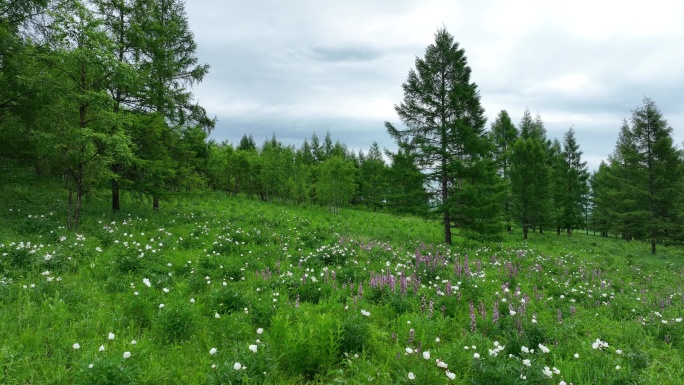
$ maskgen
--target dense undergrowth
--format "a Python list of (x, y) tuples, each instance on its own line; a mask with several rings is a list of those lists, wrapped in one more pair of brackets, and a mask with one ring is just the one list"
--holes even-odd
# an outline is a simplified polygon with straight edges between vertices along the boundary
[(158, 213), (148, 209), (148, 204), (127, 196), (121, 213), (110, 214), (105, 196), (86, 202), (80, 230), (71, 232), (64, 227), (64, 200), (58, 185), (40, 180), (27, 184), (7, 177), (0, 190), (0, 384), (277, 384), (318, 383), (439, 384), (680, 384), (684, 378), (684, 279), (684, 250), (665, 246), (653, 257), (645, 244), (576, 233), (573, 237), (533, 234), (527, 242), (520, 241), (521, 234), (507, 235), (503, 243), (460, 243), (450, 248), (440, 244), (439, 223), (347, 209), (334, 216), (322, 207), (269, 204), (212, 193), (166, 201)]

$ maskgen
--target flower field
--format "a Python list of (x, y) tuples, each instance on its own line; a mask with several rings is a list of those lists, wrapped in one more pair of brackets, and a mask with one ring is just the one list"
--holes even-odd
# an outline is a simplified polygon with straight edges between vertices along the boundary
[(441, 244), (440, 224), (413, 218), (401, 218), (378, 213), (347, 211), (333, 216), (323, 207), (268, 204), (216, 194), (173, 201), (156, 213), (143, 208), (143, 202), (127, 201), (122, 212), (114, 215), (97, 199), (87, 203), (81, 227), (76, 233), (65, 230), (59, 197), (9, 184), (2, 188), (0, 209), (0, 384), (277, 384), (326, 383), (355, 384), (681, 384), (684, 380), (684, 249), (664, 246), (659, 254), (651, 257), (645, 244), (576, 233), (573, 237), (534, 234), (523, 244), (520, 234), (507, 235), (503, 243), (460, 243), (449, 248)]

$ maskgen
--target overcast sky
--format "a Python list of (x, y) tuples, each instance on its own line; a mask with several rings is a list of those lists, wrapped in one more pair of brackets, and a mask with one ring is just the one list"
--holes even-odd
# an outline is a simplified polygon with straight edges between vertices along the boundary
[(506, 109), (517, 125), (525, 109), (542, 116), (550, 138), (562, 139), (563, 133), (573, 125), (584, 156), (592, 170), (613, 151), (622, 120), (629, 117), (646, 96), (654, 100), (674, 130), (674, 138), (679, 147), (684, 139), (684, 2), (671, 0), (631, 1), (582, 0), (564, 1), (487, 1), (349, 0), (345, 1), (263, 0), (246, 1), (190, 0), (185, 3), (190, 25), (195, 35), (200, 62), (211, 65), (210, 74), (193, 90), (198, 102), (219, 120), (211, 138), (237, 143), (243, 134), (252, 134), (258, 145), (274, 133), (281, 142), (298, 146), (315, 132), (322, 140), (328, 130), (333, 140), (343, 142), (351, 149), (365, 151), (374, 140), (383, 148), (395, 148), (384, 127), (385, 120), (400, 124), (393, 107), (403, 100), (402, 86), (415, 61), (434, 40), (435, 31), (444, 26), (466, 52), (474, 83), (478, 84), (489, 127), (501, 109)]

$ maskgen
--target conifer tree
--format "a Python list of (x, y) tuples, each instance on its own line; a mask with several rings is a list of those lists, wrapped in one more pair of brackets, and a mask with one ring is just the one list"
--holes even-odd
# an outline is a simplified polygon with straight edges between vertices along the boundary
[(493, 146), (483, 130), (486, 122), (477, 86), (471, 79), (471, 70), (467, 63), (465, 52), (444, 28), (435, 32), (435, 42), (427, 47), (423, 58), (416, 58), (415, 69), (410, 69), (407, 81), (403, 84), (404, 100), (395, 109), (405, 128), (398, 128), (388, 122), (386, 126), (390, 135), (399, 143), (404, 143), (410, 147), (420, 167), (426, 174), (429, 186), (433, 187), (434, 199), (444, 227), (444, 241), (451, 245), (453, 229), (458, 229), (457, 234), (470, 236), (481, 231), (490, 231), (495, 228), (501, 216), (495, 210), (482, 217), (471, 217), (480, 214), (474, 207), (492, 207), (497, 204), (503, 206), (501, 193), (492, 194), (490, 183), (497, 182), (495, 165), (491, 153)]
[(625, 236), (641, 238), (650, 242), (652, 254), (656, 254), (656, 245), (668, 239), (679, 230), (680, 225), (677, 221), (677, 197), (681, 192), (682, 169), (680, 163), (681, 152), (673, 145), (672, 130), (652, 99), (645, 98), (642, 107), (635, 109), (629, 122), (625, 121), (611, 162), (611, 168), (614, 185), (613, 193), (617, 197), (616, 214), (620, 221), (620, 228)]
[(518, 136), (518, 130), (512, 122), (510, 117), (506, 110), (501, 110), (491, 127), (490, 135), (495, 146), (494, 153), (494, 157), (498, 172), (502, 179), (505, 186), (504, 217), (506, 221), (507, 232), (511, 232), (511, 226), (512, 216), (511, 212), (512, 206), (510, 184), (510, 155), (513, 144)]
[(561, 210), (561, 222), (565, 227), (568, 236), (571, 235), (572, 228), (579, 226), (583, 223), (584, 211), (585, 205), (588, 198), (588, 183), (589, 174), (587, 168), (587, 163), (581, 159), (582, 153), (575, 138), (574, 130), (572, 127), (564, 134), (564, 142), (562, 155), (563, 159), (562, 165), (564, 168), (564, 183), (560, 186), (562, 191)]

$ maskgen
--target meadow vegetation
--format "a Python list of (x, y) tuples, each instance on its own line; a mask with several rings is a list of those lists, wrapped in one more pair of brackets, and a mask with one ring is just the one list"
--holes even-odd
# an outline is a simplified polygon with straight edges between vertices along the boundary
[(0, 199), (0, 384), (287, 384), (314, 383), (439, 384), (680, 384), (684, 378), (684, 280), (684, 249), (664, 246), (653, 256), (643, 243), (576, 233), (571, 237), (533, 233), (523, 242), (519, 230), (500, 242), (486, 243), (456, 239), (451, 247), (441, 243), (443, 235), (440, 223), (346, 208), (334, 216), (326, 207), (261, 202), (216, 192), (170, 200), (164, 211), (153, 211), (147, 202), (124, 194), (125, 205), (119, 213), (112, 213), (105, 195), (93, 194), (86, 203), (79, 231), (68, 231), (60, 185), (31, 175), (3, 174)]

